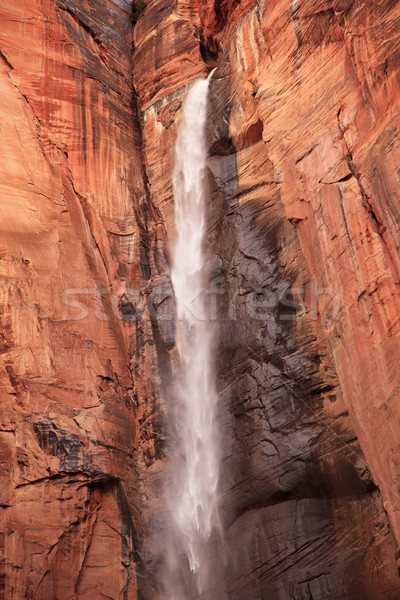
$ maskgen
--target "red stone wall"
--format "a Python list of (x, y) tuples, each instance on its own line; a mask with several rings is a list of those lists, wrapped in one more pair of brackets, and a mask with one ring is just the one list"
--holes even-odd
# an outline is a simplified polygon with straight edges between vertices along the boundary
[[(151, 0), (135, 25), (129, 0), (0, 0), (0, 275), (0, 316), (1, 580), (5, 599), (157, 598), (156, 584), (163, 561), (162, 477), (166, 452), (162, 418), (171, 365), (176, 361), (172, 324), (159, 318), (173, 312), (168, 279), (170, 250), (175, 236), (171, 179), (176, 132), (188, 83), (216, 68), (210, 90), (209, 233), (208, 251), (217, 258), (210, 264), (225, 286), (220, 301), (221, 330), (218, 375), (223, 413), (225, 457), (221, 485), (227, 544), (233, 550), (228, 571), (238, 573), (235, 585), (227, 576), (230, 599), (288, 597), (397, 599), (400, 595), (396, 559), (400, 535), (399, 498), (399, 148), (399, 13), (398, 2), (350, 0), (283, 0), (202, 2)], [(273, 290), (271, 319), (261, 325), (250, 319), (245, 295), (255, 288)], [(286, 289), (304, 307), (288, 320), (280, 301)], [(228, 294), (233, 291), (237, 323), (228, 321)]]

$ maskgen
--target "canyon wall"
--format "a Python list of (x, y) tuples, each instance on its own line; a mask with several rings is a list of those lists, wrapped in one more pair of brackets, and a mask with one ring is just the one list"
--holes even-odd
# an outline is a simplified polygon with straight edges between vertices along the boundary
[(175, 238), (171, 176), (182, 104), (190, 82), (216, 68), (210, 84), (208, 186), (210, 295), (219, 325), (217, 376), (222, 446), (221, 509), (227, 555), (210, 599), (399, 599), (400, 585), (396, 561), (400, 537), (399, 464), (399, 296), (399, 64), (400, 8), (397, 2), (349, 0), (216, 0), (150, 0), (133, 8), (129, 0), (0, 0), (1, 230), (0, 250), (1, 344), (1, 586), (4, 599), (157, 599), (168, 523), (162, 500), (163, 475), (169, 446), (164, 416), (170, 378), (177, 364), (168, 258)]
[[(140, 459), (137, 455), (141, 436), (151, 438), (145, 412), (151, 412), (155, 394), (149, 372), (147, 389), (139, 392), (140, 371), (151, 368), (152, 348), (146, 351), (140, 315), (147, 311), (146, 285), (151, 276), (156, 218), (148, 197), (141, 151), (141, 137), (132, 80), (132, 24), (130, 2), (63, 2), (34, 0), (12, 3), (1, 1), (1, 177), (1, 426), (2, 586), (4, 598), (137, 598), (138, 579), (144, 567), (137, 550), (140, 536)], [(144, 318), (145, 327), (151, 330), (151, 318)]]

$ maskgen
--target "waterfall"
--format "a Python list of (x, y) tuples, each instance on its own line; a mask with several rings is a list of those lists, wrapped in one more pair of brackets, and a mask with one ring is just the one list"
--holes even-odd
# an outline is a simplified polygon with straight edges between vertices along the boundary
[[(207, 544), (213, 530), (218, 525), (217, 490), (219, 471), (219, 453), (216, 426), (216, 412), (217, 398), (213, 370), (212, 325), (207, 314), (207, 280), (203, 247), (206, 228), (205, 189), (205, 172), (207, 153), (205, 130), (207, 113), (207, 98), (210, 78), (197, 80), (189, 90), (183, 109), (183, 118), (177, 138), (173, 186), (175, 202), (175, 218), (177, 237), (175, 245), (171, 277), (176, 300), (176, 339), (180, 360), (180, 372), (174, 391), (171, 410), (173, 431), (175, 435), (169, 494), (172, 532), (174, 539), (174, 556), (170, 557), (176, 571), (182, 567), (176, 567), (182, 560), (188, 564), (197, 587), (193, 594), (197, 595), (202, 593), (207, 576)], [(179, 599), (176, 580), (170, 587), (169, 600)]]

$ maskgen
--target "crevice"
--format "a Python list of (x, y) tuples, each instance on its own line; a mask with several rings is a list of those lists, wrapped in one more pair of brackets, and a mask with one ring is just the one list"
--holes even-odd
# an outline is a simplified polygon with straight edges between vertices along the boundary
[(296, 166), (298, 164), (307, 157), (308, 157), (319, 144), (314, 144), (313, 146), (297, 159), (295, 162)]
[(338, 180), (337, 183), (343, 182), (347, 181), (353, 177), (353, 173), (349, 173), (347, 174)]
[(354, 175), (353, 173), (349, 173), (334, 181), (327, 182), (325, 181), (319, 180), (319, 183), (321, 183), (324, 185), (332, 185), (341, 183), (350, 180)]
[[(131, 555), (134, 562), (138, 586), (138, 598), (145, 600), (153, 597), (149, 589), (148, 582), (151, 581), (151, 577), (147, 570), (146, 564), (139, 551), (140, 537), (134, 522), (126, 495), (121, 481), (118, 482), (117, 492), (119, 504), (121, 508), (121, 514), (122, 520), (126, 529), (125, 535), (131, 539), (132, 546)], [(137, 513), (138, 519), (141, 516)]]
[[(97, 477), (91, 473), (80, 470), (70, 471), (59, 472), (55, 474), (46, 476), (33, 480), (18, 484), (14, 487), (17, 489), (31, 485), (36, 485), (48, 481), (55, 481), (60, 479), (69, 478), (69, 483), (85, 483), (90, 484), (108, 481), (111, 479), (117, 481), (116, 477), (109, 475), (100, 475)], [(79, 479), (73, 479), (78, 476), (83, 477)]]
[(35, 594), (36, 598), (41, 584), (44, 580), (47, 575), (51, 573), (51, 569), (46, 569), (39, 581), (36, 587)]
[(147, 7), (146, 2), (143, 0), (133, 0), (132, 5), (131, 19), (132, 21), (133, 26), (135, 26), (141, 17), (144, 13)]
[[(161, 270), (156, 259), (152, 252), (152, 247), (156, 248), (157, 244), (151, 238), (151, 234), (156, 235), (156, 227), (161, 225), (166, 239), (167, 234), (163, 220), (158, 210), (154, 205), (151, 199), (150, 186), (147, 170), (145, 155), (144, 118), (144, 114), (140, 105), (140, 99), (132, 82), (132, 89), (131, 106), (134, 117), (133, 124), (136, 141), (141, 162), (141, 172), (143, 185), (144, 197), (141, 206), (133, 202), (133, 208), (135, 216), (140, 232), (141, 239), (148, 263), (150, 266), (150, 276), (160, 274)], [(135, 50), (134, 42), (132, 40), (132, 74), (131, 78), (133, 83), (134, 78)], [(165, 249), (165, 261), (167, 265), (171, 264), (167, 249)], [(149, 215), (154, 229), (151, 233), (149, 230), (148, 215)], [(153, 273), (155, 267), (158, 273)]]
[[(356, 53), (354, 51), (354, 42), (356, 38), (365, 38), (365, 35), (361, 35), (352, 33), (350, 35), (346, 35), (343, 19), (343, 16), (347, 13), (350, 7), (343, 12), (339, 13), (335, 10), (336, 15), (340, 14), (340, 16), (337, 20), (337, 22), (341, 30), (344, 48), (350, 61), (355, 78), (356, 79), (364, 101), (367, 106), (369, 107), (372, 112), (373, 118), (376, 125), (376, 117), (374, 108), (367, 96), (367, 94), (371, 97), (368, 89), (367, 82), (368, 79), (365, 73), (361, 79), (359, 73), (357, 70), (357, 62)], [(348, 40), (350, 36), (350, 41)]]
[(347, 161), (349, 167), (350, 173), (337, 182), (345, 181), (353, 177), (355, 178), (361, 195), (363, 199), (363, 203), (364, 207), (370, 216), (375, 225), (375, 232), (381, 237), (383, 244), (388, 247), (383, 235), (386, 229), (382, 223), (378, 218), (374, 210), (369, 201), (369, 198), (362, 185), (360, 174), (356, 172), (356, 169), (353, 162), (353, 157), (347, 142), (345, 134), (345, 130), (340, 120), (340, 115), (343, 107), (340, 107), (337, 113), (338, 128), (340, 132), (348, 154)]
[(201, 31), (199, 44), (200, 50), (200, 54), (204, 63), (209, 67), (213, 68), (217, 66), (218, 57), (219, 57), (220, 48), (217, 40), (213, 40), (213, 47), (209, 44), (204, 35), (203, 31)]
[(126, 232), (122, 233), (123, 232), (117, 232), (106, 229), (107, 233), (120, 237), (128, 237), (134, 235), (136, 232), (136, 230), (130, 232)]
[(88, 225), (91, 236), (96, 248), (98, 251), (106, 272), (107, 276), (109, 276), (109, 273), (106, 261), (95, 236), (93, 230), (91, 223), (90, 212), (91, 208), (86, 198), (79, 193), (75, 188), (72, 176), (68, 178), (74, 193), (79, 201), (85, 220)]
[[(93, 513), (89, 517), (88, 521), (89, 525), (88, 531), (86, 533), (85, 537), (89, 538), (85, 548), (84, 549), (83, 556), (80, 565), (78, 575), (75, 582), (74, 587), (74, 593), (77, 595), (78, 586), (81, 580), (82, 574), (86, 559), (87, 559), (88, 553), (91, 547), (94, 529), (97, 521), (98, 513), (101, 505), (97, 505), (94, 509)], [(94, 520), (92, 519), (94, 515)]]
[(294, 29), (297, 40), (296, 59), (297, 57), (297, 84), (300, 88), (302, 76), (302, 34), (300, 24), (300, 20), (298, 15), (299, 7), (299, 0), (292, 0), (292, 16)]
[(309, 393), (311, 396), (316, 395), (323, 394), (335, 391), (336, 387), (328, 384), (325, 385), (320, 386), (322, 387), (317, 387), (309, 392)]
[(346, 158), (349, 165), (350, 170), (354, 175), (352, 162), (353, 158), (352, 153), (346, 139), (345, 132), (345, 128), (342, 123), (340, 119), (341, 114), (342, 110), (342, 106), (340, 106), (338, 110), (336, 115), (338, 126), (339, 131), (346, 148), (347, 153), (347, 157)]
[(0, 56), (3, 60), (6, 65), (10, 70), (14, 70), (14, 68), (10, 62), (4, 51), (1, 48), (0, 50)]
[(104, 54), (108, 52), (107, 48), (96, 33), (88, 24), (81, 20), (77, 14), (71, 9), (59, 0), (57, 3), (57, 7), (62, 11), (70, 15), (75, 22), (83, 29), (86, 31), (93, 41), (98, 47), (100, 51), (99, 53), (99, 57), (107, 69), (110, 70), (110, 66)]

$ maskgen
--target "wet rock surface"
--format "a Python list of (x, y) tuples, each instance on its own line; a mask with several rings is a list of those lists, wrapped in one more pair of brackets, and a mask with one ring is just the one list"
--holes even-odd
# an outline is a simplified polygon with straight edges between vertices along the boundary
[(216, 367), (222, 440), (221, 516), (225, 534), (226, 562), (221, 561), (211, 600), (391, 599), (400, 598), (396, 561), (399, 539), (399, 418), (398, 193), (399, 35), (397, 3), (332, 0), (199, 2), (150, 0), (138, 11), (126, 0), (27, 0), (17, 3), (0, 2), (0, 108), (2, 140), (0, 230), (0, 357), (1, 565), (0, 582), (4, 599), (157, 599), (168, 520), (162, 498), (169, 444), (165, 410), (176, 358), (169, 262), (175, 236), (171, 179), (175, 140), (188, 84), (217, 66), (210, 89), (208, 185), (210, 300), (219, 327)]
[[(222, 426), (223, 465), (221, 483), (223, 520), (225, 525), (228, 562), (225, 572), (236, 574), (229, 581), (227, 597), (241, 599), (247, 594), (254, 598), (396, 598), (400, 590), (395, 559), (396, 547), (378, 489), (373, 482), (350, 420), (327, 348), (318, 339), (318, 324), (310, 319), (305, 296), (299, 296), (309, 278), (301, 261), (292, 268), (293, 254), (300, 251), (294, 228), (284, 222), (284, 214), (276, 210), (279, 199), (275, 197), (261, 216), (253, 199), (240, 191), (234, 161), (214, 156), (210, 161), (211, 178), (218, 180), (218, 190), (210, 203), (210, 210), (217, 205), (221, 189), (230, 191), (224, 198), (224, 209), (211, 217), (215, 227), (212, 245), (218, 249), (221, 260), (217, 274), (219, 286), (221, 335), (219, 350), (220, 419)], [(381, 569), (372, 572), (367, 556), (377, 558)], [(285, 256), (275, 248), (286, 248)]]

